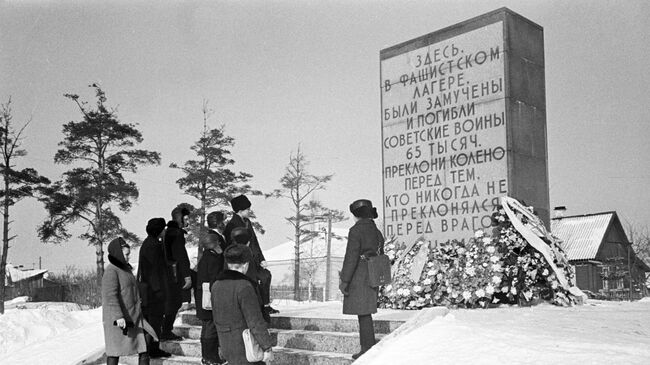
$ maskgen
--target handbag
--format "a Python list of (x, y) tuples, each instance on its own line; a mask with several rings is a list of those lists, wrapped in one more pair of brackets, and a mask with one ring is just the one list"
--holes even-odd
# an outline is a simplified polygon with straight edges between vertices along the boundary
[(205, 282), (203, 283), (202, 284), (202, 301), (201, 305), (203, 309), (207, 310), (211, 310), (212, 308), (210, 288), (210, 284), (209, 282)]
[(391, 269), (390, 260), (388, 256), (384, 254), (379, 254), (375, 256), (367, 257), (369, 278), (369, 283), (371, 287), (377, 287), (390, 284), (392, 281)]
[(250, 329), (245, 329), (242, 333), (242, 335), (245, 347), (246, 354), (246, 358), (248, 362), (258, 362), (264, 360), (264, 352), (259, 343), (255, 340), (250, 331)]

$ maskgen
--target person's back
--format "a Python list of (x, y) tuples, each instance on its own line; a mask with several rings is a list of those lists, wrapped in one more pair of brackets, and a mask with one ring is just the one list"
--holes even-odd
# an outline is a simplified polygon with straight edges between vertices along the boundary
[(259, 296), (256, 291), (254, 282), (245, 274), (251, 254), (248, 247), (236, 244), (229, 247), (224, 254), (229, 269), (221, 273), (211, 288), (213, 319), (217, 330), (224, 359), (231, 365), (262, 364), (264, 362), (247, 362), (245, 348), (242, 333), (245, 329), (250, 329), (252, 336), (265, 352), (265, 360), (272, 360), (271, 351), (273, 344), (267, 325), (262, 316), (262, 304)]

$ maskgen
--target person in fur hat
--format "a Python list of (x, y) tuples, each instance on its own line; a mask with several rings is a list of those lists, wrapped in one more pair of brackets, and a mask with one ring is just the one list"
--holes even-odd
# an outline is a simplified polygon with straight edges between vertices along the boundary
[[(164, 218), (153, 218), (148, 221), (146, 228), (147, 237), (142, 244), (139, 253), (139, 258), (137, 278), (139, 282), (144, 284), (145, 293), (141, 293), (143, 305), (143, 313), (145, 318), (151, 325), (159, 337), (161, 335), (167, 292), (167, 276), (162, 241), (166, 223)], [(151, 336), (147, 334), (148, 352), (151, 358), (168, 357), (171, 355), (160, 349), (158, 342), (154, 342)]]
[(383, 253), (384, 239), (382, 234), (376, 226), (373, 219), (378, 217), (377, 211), (370, 200), (360, 199), (352, 203), (349, 208), (355, 219), (355, 223), (349, 230), (345, 256), (342, 268), (340, 272), (340, 289), (344, 296), (343, 303), (343, 314), (358, 315), (361, 351), (351, 356), (356, 359), (371, 348), (375, 343), (374, 326), (371, 314), (377, 313), (378, 288), (371, 287), (369, 283), (368, 263), (367, 258)]
[(249, 246), (252, 252), (253, 256), (248, 275), (254, 280), (258, 282), (260, 291), (267, 315), (279, 313), (279, 311), (270, 306), (270, 289), (272, 277), (271, 273), (267, 268), (267, 264), (261, 249), (256, 235), (249, 218), (251, 214), (251, 201), (244, 195), (239, 195), (230, 201), (234, 213), (225, 228), (224, 233), (228, 246), (233, 245), (232, 234), (234, 229), (239, 227), (247, 229), (250, 241)]
[(111, 241), (107, 247), (109, 264), (106, 268), (102, 280), (102, 314), (105, 343), (105, 350), (108, 365), (119, 365), (119, 356), (124, 356), (139, 353), (139, 365), (149, 365), (149, 360), (144, 332), (144, 318), (142, 313), (140, 296), (136, 279), (132, 272), (132, 266), (128, 263), (130, 252), (130, 246), (120, 237)]

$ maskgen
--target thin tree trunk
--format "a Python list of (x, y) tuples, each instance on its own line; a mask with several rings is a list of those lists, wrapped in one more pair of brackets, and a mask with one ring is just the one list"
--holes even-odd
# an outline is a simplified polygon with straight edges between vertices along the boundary
[(100, 284), (104, 273), (104, 259), (103, 242), (98, 242), (100, 243), (95, 244), (96, 252), (96, 263), (97, 279)]
[(9, 199), (8, 195), (9, 189), (9, 179), (8, 174), (9, 164), (5, 160), (4, 189), (5, 195), (3, 211), (3, 242), (2, 255), (0, 263), (0, 314), (4, 314), (4, 304), (6, 292), (5, 282), (6, 272), (6, 266), (8, 253), (9, 243)]

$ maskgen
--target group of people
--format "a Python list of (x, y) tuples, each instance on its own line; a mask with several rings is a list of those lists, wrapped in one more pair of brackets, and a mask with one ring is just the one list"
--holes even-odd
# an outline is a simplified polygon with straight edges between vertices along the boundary
[[(102, 295), (104, 330), (108, 365), (117, 365), (121, 356), (139, 353), (139, 364), (149, 364), (150, 358), (167, 357), (171, 355), (159, 348), (159, 341), (183, 339), (172, 331), (174, 321), (183, 302), (190, 302), (193, 287), (197, 318), (202, 320), (201, 341), (202, 365), (229, 364), (262, 364), (273, 359), (273, 342), (268, 330), (271, 314), (279, 312), (270, 306), (271, 275), (254, 230), (249, 219), (251, 203), (244, 194), (230, 200), (234, 213), (226, 224), (226, 215), (219, 211), (209, 213), (206, 218), (208, 229), (201, 235), (200, 244), (203, 250), (195, 272), (190, 267), (190, 262), (185, 246), (185, 236), (189, 213), (188, 209), (177, 207), (172, 212), (172, 220), (166, 223), (164, 218), (151, 218), (146, 225), (147, 236), (140, 249), (139, 262), (136, 275), (129, 263), (130, 247), (123, 238), (119, 237), (110, 242), (107, 249), (109, 263), (102, 279)], [(355, 360), (375, 344), (372, 314), (376, 313), (378, 289), (369, 286), (367, 257), (383, 253), (384, 238), (373, 222), (378, 213), (369, 200), (362, 199), (351, 203), (350, 208), (356, 222), (349, 232), (346, 252), (340, 276), (340, 289), (343, 294), (343, 313), (358, 315), (361, 351), (353, 356)], [(263, 350), (263, 358), (258, 362), (248, 361), (242, 333), (246, 329)], [(203, 295), (210, 295), (209, 301)]]

